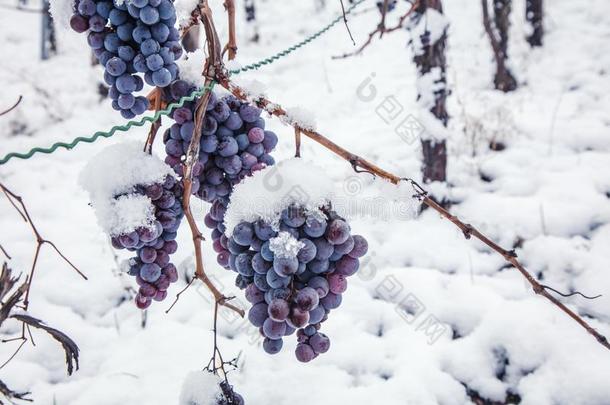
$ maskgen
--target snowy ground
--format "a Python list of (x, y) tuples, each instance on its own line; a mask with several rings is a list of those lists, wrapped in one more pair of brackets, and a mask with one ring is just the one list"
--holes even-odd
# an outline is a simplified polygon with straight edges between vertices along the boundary
[[(244, 321), (228, 318), (222, 320), (220, 346), (226, 358), (241, 354), (239, 370), (231, 374), (231, 381), (249, 404), (460, 404), (469, 403), (466, 387), (493, 401), (505, 401), (508, 392), (519, 395), (523, 404), (610, 404), (610, 354), (569, 318), (531, 292), (520, 276), (481, 244), (465, 240), (459, 231), (430, 211), (415, 219), (408, 208), (403, 212), (384, 212), (373, 217), (354, 215), (351, 228), (369, 238), (371, 259), (352, 282), (341, 306), (323, 326), (332, 341), (330, 352), (305, 365), (294, 360), (292, 339), (277, 356), (267, 356), (251, 337), (257, 332)], [(604, 0), (547, 2), (545, 47), (531, 51), (524, 39), (524, 0), (515, 0), (509, 53), (521, 88), (508, 95), (491, 90), (493, 68), (490, 48), (483, 32), (478, 1), (454, 0), (444, 3), (451, 22), (448, 51), (451, 127), (449, 175), (456, 204), (452, 210), (508, 248), (515, 246), (527, 267), (546, 283), (562, 291), (578, 290), (602, 297), (591, 302), (578, 297), (562, 299), (605, 335), (610, 337), (610, 199), (610, 91), (609, 4)], [(53, 241), (90, 277), (87, 283), (45, 248), (33, 287), (30, 312), (72, 336), (81, 349), (81, 368), (71, 377), (66, 377), (63, 352), (45, 334), (35, 333), (36, 348), (29, 345), (0, 372), (0, 378), (15, 390), (31, 390), (36, 404), (176, 404), (185, 374), (206, 365), (211, 354), (211, 303), (203, 287), (194, 286), (166, 316), (170, 299), (149, 309), (145, 328), (141, 328), (142, 316), (132, 302), (125, 301), (127, 280), (117, 276), (117, 261), (76, 179), (89, 158), (109, 144), (126, 140), (144, 140), (146, 128), (137, 128), (107, 140), (0, 166), (0, 180), (24, 198), (42, 234)], [(418, 176), (419, 161), (417, 142), (407, 143), (375, 111), (386, 96), (394, 96), (404, 107), (402, 118), (415, 111), (415, 74), (405, 32), (393, 33), (369, 47), (361, 57), (337, 61), (329, 58), (353, 48), (344, 27), (339, 24), (329, 33), (293, 55), (242, 78), (264, 82), (271, 99), (287, 106), (301, 106), (315, 112), (318, 129), (336, 142), (400, 175)], [(38, 60), (39, 15), (1, 9), (0, 34), (4, 58), (0, 66), (1, 110), (22, 94), (25, 99), (16, 110), (0, 118), (1, 155), (83, 135), (123, 122), (95, 92), (102, 71), (91, 68), (84, 37), (68, 32), (60, 35), (60, 54), (46, 63)], [(290, 1), (273, 6), (268, 0), (259, 6), (261, 44), (245, 43), (246, 29), (239, 24), (239, 62), (246, 64), (285, 48), (323, 26), (336, 12), (339, 3), (316, 15), (312, 2)], [(374, 209), (386, 198), (366, 174), (356, 176), (343, 161), (305, 139), (304, 156), (325, 168), (327, 174), (364, 209)], [(35, 245), (31, 233), (5, 200), (0, 198), (0, 242), (12, 256), (11, 267), (27, 272)], [(205, 242), (205, 264), (227, 294), (243, 295), (233, 286), (232, 275), (217, 266), (210, 243)], [(359, 44), (378, 21), (374, 12), (349, 18), (352, 31)], [(281, 135), (276, 160), (293, 154), (292, 131), (271, 118), (267, 123)], [(177, 262), (192, 263), (188, 231), (182, 227)], [(357, 90), (368, 77), (378, 93), (372, 101), (363, 101)], [(506, 143), (507, 150), (492, 153), (486, 146), (492, 139)], [(16, 343), (0, 345), (0, 362), (9, 357)], [(220, 1), (214, 1), (221, 33), (226, 29)], [(1, 335), (15, 334), (17, 325), (6, 322)], [(201, 219), (207, 206), (197, 201)]]

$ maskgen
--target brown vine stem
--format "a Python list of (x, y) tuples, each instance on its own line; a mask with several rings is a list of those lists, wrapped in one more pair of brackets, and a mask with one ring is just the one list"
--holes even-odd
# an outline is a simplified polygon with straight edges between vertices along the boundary
[[(193, 180), (193, 169), (196, 162), (198, 162), (202, 122), (212, 92), (208, 91), (197, 102), (195, 113), (195, 126), (192, 139), (186, 154), (185, 171), (183, 182), (184, 187), (183, 202), (183, 209), (192, 234), (195, 252), (195, 276), (203, 282), (213, 295), (216, 303), (233, 310), (244, 317), (244, 310), (229, 303), (231, 297), (227, 297), (222, 294), (206, 274), (203, 264), (203, 260), (201, 242), (203, 238), (192, 213), (190, 202)], [(205, 87), (213, 85), (213, 75), (215, 71), (221, 71), (222, 63), (219, 42), (212, 18), (212, 14), (206, 0), (198, 5), (198, 14), (204, 24), (208, 49), (208, 56), (204, 67), (203, 74), (206, 78)]]
[[(300, 132), (349, 162), (356, 171), (366, 171), (396, 184), (402, 181), (410, 182), (415, 191), (416, 195), (422, 203), (439, 213), (443, 217), (447, 219), (461, 230), (467, 239), (474, 237), (499, 254), (510, 264), (519, 271), (531, 286), (535, 293), (545, 298), (583, 327), (587, 332), (595, 337), (598, 342), (606, 348), (610, 349), (607, 338), (598, 332), (576, 313), (546, 291), (545, 287), (536, 280), (519, 261), (515, 252), (504, 249), (494, 242), (471, 225), (463, 222), (429, 197), (427, 192), (413, 180), (401, 178), (350, 152), (336, 144), (318, 132), (301, 127), (296, 123), (292, 123), (293, 127), (297, 128)], [(286, 117), (286, 111), (280, 106), (264, 98), (259, 98), (256, 102), (262, 108), (279, 118)], [(224, 76), (218, 79), (220, 84), (241, 100), (248, 100), (247, 93)]]
[(355, 51), (331, 57), (334, 59), (342, 59), (361, 54), (372, 42), (376, 35), (379, 34), (379, 39), (386, 33), (390, 33), (402, 28), (406, 19), (413, 13), (420, 3), (420, 0), (414, 1), (408, 11), (400, 17), (398, 23), (394, 26), (390, 28), (386, 27), (387, 0), (385, 0), (383, 5), (380, 22), (374, 31), (370, 32), (366, 41)]
[(236, 56), (238, 48), (237, 47), (236, 33), (235, 20), (235, 4), (234, 0), (225, 0), (224, 3), (225, 10), (227, 11), (228, 21), (228, 41), (223, 50), (222, 54), (223, 56), (228, 49), (228, 60), (234, 60)]
[[(162, 118), (160, 115), (159, 118), (151, 124), (151, 127), (144, 147), (144, 151), (150, 154), (151, 153), (155, 138), (162, 124)], [(150, 93), (149, 98), (152, 109), (156, 112), (163, 108), (162, 89), (157, 87)]]

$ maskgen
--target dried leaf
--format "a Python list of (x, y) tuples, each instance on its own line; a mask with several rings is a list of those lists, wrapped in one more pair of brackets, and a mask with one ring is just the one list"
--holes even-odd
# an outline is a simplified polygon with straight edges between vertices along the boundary
[[(8, 299), (5, 303), (0, 305), (0, 326), (9, 316), (9, 314), (12, 309), (21, 299), (22, 295), (26, 292), (27, 288), (27, 284), (25, 283), (18, 287), (14, 292)], [(9, 290), (17, 279), (10, 279), (10, 269), (9, 271), (7, 280), (9, 280), (7, 283), (11, 284)], [(0, 274), (0, 284), (4, 279), (5, 272), (3, 268), (2, 276)], [(4, 284), (0, 285), (0, 290), (4, 290)]]
[[(10, 389), (8, 387), (1, 379), (0, 381), (0, 393), (3, 394), (6, 399), (9, 400), (15, 399), (20, 400), (26, 401), (33, 402), (33, 400), (25, 397), (31, 393), (29, 392), (24, 392), (22, 393), (13, 391)], [(0, 399), (0, 404), (4, 404), (3, 403)]]
[(6, 262), (4, 262), (0, 276), (0, 301), (4, 299), (5, 295), (11, 290), (18, 280), (19, 280), (20, 276), (15, 277), (11, 277), (12, 275), (12, 270), (8, 266)]
[(66, 355), (67, 374), (71, 375), (74, 369), (74, 363), (77, 371), (79, 367), (78, 356), (79, 358), (79, 349), (74, 341), (62, 332), (46, 325), (40, 320), (27, 315), (12, 315), (11, 317), (38, 329), (42, 329), (52, 336), (56, 340), (61, 343)]

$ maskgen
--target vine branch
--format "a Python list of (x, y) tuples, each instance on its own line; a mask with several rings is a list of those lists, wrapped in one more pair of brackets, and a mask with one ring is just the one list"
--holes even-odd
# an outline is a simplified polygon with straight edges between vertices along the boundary
[[(316, 131), (301, 127), (298, 123), (286, 120), (303, 134), (350, 163), (356, 172), (365, 171), (385, 179), (395, 184), (404, 181), (409, 182), (416, 192), (415, 196), (424, 204), (437, 212), (443, 217), (447, 219), (462, 231), (466, 239), (474, 237), (500, 255), (526, 279), (536, 294), (545, 298), (579, 324), (603, 346), (610, 350), (610, 345), (606, 337), (600, 334), (581, 317), (549, 293), (545, 287), (520, 263), (514, 250), (506, 250), (471, 225), (463, 222), (429, 197), (427, 192), (418, 184), (414, 180), (401, 178), (346, 150)], [(286, 112), (278, 103), (273, 103), (266, 98), (262, 97), (255, 101), (259, 106), (278, 118), (286, 117)], [(220, 84), (241, 100), (248, 100), (247, 93), (238, 86), (233, 83), (225, 76), (218, 79)]]
[[(201, 242), (204, 238), (195, 221), (190, 204), (190, 199), (192, 191), (194, 164), (198, 162), (201, 131), (204, 116), (212, 91), (207, 91), (197, 102), (195, 113), (195, 123), (193, 135), (186, 154), (185, 171), (183, 182), (184, 187), (183, 202), (183, 209), (192, 234), (195, 252), (195, 277), (201, 280), (214, 296), (216, 304), (224, 306), (236, 312), (243, 317), (245, 311), (229, 302), (232, 297), (227, 297), (222, 294), (206, 274), (203, 264), (203, 260)], [(193, 13), (199, 16), (204, 26), (206, 34), (206, 42), (208, 49), (208, 56), (203, 71), (203, 76), (206, 77), (205, 88), (211, 88), (214, 83), (213, 78), (216, 72), (222, 71), (222, 60), (219, 41), (213, 21), (211, 11), (206, 0), (202, 0), (198, 6), (198, 11)]]
[(408, 11), (400, 17), (396, 25), (389, 28), (386, 25), (386, 16), (388, 9), (388, 0), (384, 0), (384, 2), (381, 11), (381, 19), (375, 30), (369, 33), (367, 40), (356, 50), (352, 52), (345, 53), (341, 55), (333, 56), (332, 59), (342, 59), (361, 54), (372, 42), (376, 35), (379, 34), (379, 38), (382, 38), (384, 34), (393, 32), (403, 28), (405, 20), (412, 14), (414, 10), (418, 7), (420, 0), (414, 1)]
[(234, 0), (224, 0), (224, 7), (227, 12), (228, 20), (228, 41), (222, 52), (223, 57), (228, 50), (228, 60), (234, 60), (236, 56), (237, 52), (236, 30), (235, 23), (235, 4)]

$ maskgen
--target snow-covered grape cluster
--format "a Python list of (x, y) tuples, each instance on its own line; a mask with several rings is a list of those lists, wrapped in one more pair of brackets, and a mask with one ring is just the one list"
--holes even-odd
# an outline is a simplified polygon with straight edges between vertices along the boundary
[(135, 299), (136, 304), (139, 308), (144, 309), (151, 305), (152, 300), (161, 301), (167, 296), (167, 290), (171, 283), (177, 281), (178, 275), (175, 265), (170, 262), (170, 255), (176, 252), (177, 248), (176, 236), (177, 230), (184, 215), (181, 202), (182, 198), (182, 183), (168, 175), (163, 182), (145, 186), (136, 186), (134, 191), (127, 195), (122, 195), (114, 198), (128, 198), (134, 195), (147, 196), (151, 200), (154, 207), (154, 221), (150, 227), (141, 227), (129, 233), (113, 236), (111, 240), (113, 247), (117, 249), (125, 249), (136, 252), (137, 256), (129, 260), (129, 274), (135, 277), (140, 289)]
[[(213, 202), (218, 199), (227, 199), (234, 185), (253, 172), (274, 164), (274, 159), (269, 153), (274, 149), (278, 141), (277, 135), (271, 131), (265, 131), (265, 121), (260, 115), (262, 110), (252, 104), (240, 101), (232, 95), (220, 97), (212, 92), (203, 118), (199, 157), (199, 161), (194, 166), (193, 173), (200, 181), (193, 184), (193, 193), (207, 202)], [(178, 174), (182, 175), (183, 161), (194, 132), (194, 112), (196, 101), (185, 103), (183, 107), (175, 109), (171, 116), (175, 122), (164, 134), (165, 149), (167, 154), (166, 163), (173, 167)], [(165, 94), (169, 101), (174, 102), (194, 91), (195, 87), (182, 80), (177, 80), (166, 89)]]
[(248, 314), (249, 321), (259, 329), (264, 338), (263, 347), (266, 352), (272, 354), (279, 352), (283, 344), (282, 337), (297, 332), (298, 343), (295, 354), (299, 361), (307, 362), (328, 350), (330, 345), (328, 337), (319, 331), (321, 322), (325, 321), (330, 311), (339, 307), (347, 285), (347, 278), (359, 270), (359, 259), (368, 251), (368, 243), (364, 237), (350, 234), (351, 230), (347, 222), (328, 206), (309, 214), (303, 207), (292, 205), (281, 212), (279, 223), (272, 224), (260, 220), (253, 222), (242, 221), (233, 229), (230, 238), (224, 235), (223, 217), (226, 210), (221, 201), (216, 201), (206, 219), (206, 225), (213, 228), (214, 248), (218, 253), (218, 263), (238, 273), (235, 284), (245, 290), (246, 299), (252, 304)]
[[(98, 60), (105, 67), (104, 80), (110, 86), (109, 95), (112, 100), (112, 105), (124, 118), (129, 119), (141, 114), (149, 108), (148, 100), (142, 96), (134, 96), (135, 92), (142, 90), (144, 82), (150, 85), (164, 88), (178, 77), (178, 68), (175, 62), (182, 54), (179, 31), (174, 27), (176, 20), (176, 13), (173, 3), (169, 0), (133, 0), (123, 1), (77, 0), (75, 14), (71, 17), (70, 24), (74, 31), (81, 33), (88, 31), (88, 43)], [(140, 77), (135, 73), (143, 73), (144, 81)]]

